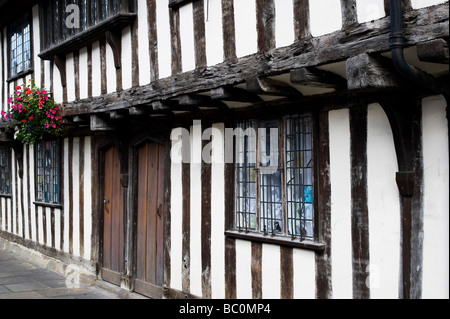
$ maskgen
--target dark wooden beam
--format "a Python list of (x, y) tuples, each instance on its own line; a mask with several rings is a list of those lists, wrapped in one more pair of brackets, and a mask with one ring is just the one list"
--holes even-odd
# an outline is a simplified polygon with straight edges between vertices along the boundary
[(64, 55), (55, 55), (53, 58), (54, 63), (58, 69), (60, 74), (61, 85), (64, 87), (66, 86), (66, 56)]
[(248, 91), (255, 94), (289, 97), (295, 96), (296, 97), (302, 96), (301, 92), (300, 92), (293, 87), (286, 83), (276, 80), (268, 78), (253, 77), (246, 80), (246, 86)]
[(195, 94), (184, 94), (179, 97), (179, 102), (180, 106), (190, 106), (201, 107), (222, 108), (226, 108), (226, 105), (221, 102), (217, 100), (213, 100), (210, 96)]
[(90, 116), (90, 127), (91, 131), (109, 131), (114, 130), (117, 128), (115, 126), (111, 124), (111, 121), (107, 119), (107, 118), (104, 114), (100, 114), (96, 115), (96, 114)]
[(347, 85), (350, 90), (358, 89), (381, 88), (395, 88), (404, 86), (405, 82), (395, 69), (390, 59), (379, 56), (375, 56), (364, 53), (348, 59), (346, 63)]
[(244, 89), (231, 86), (225, 86), (221, 87), (215, 88), (211, 90), (211, 98), (214, 100), (220, 100), (240, 102), (248, 102), (252, 103), (257, 102), (261, 102), (262, 100), (258, 95), (250, 92)]
[(447, 41), (441, 38), (442, 39), (437, 39), (417, 44), (417, 54), (420, 61), (435, 63), (439, 63), (448, 64), (449, 62), (449, 45)]
[(345, 79), (338, 75), (334, 73), (325, 70), (321, 70), (316, 68), (310, 67), (305, 67), (298, 69), (292, 70), (290, 73), (290, 79), (292, 83), (304, 85), (314, 87), (331, 88), (338, 89), (344, 89), (347, 87), (347, 83)]

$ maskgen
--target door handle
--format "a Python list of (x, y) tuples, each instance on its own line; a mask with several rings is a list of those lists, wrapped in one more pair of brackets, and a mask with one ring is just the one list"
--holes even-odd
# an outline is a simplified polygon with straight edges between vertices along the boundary
[(107, 213), (108, 214), (109, 214), (109, 210), (107, 204), (108, 206), (109, 200), (110, 199), (104, 199), (104, 203), (103, 201), (105, 209)]

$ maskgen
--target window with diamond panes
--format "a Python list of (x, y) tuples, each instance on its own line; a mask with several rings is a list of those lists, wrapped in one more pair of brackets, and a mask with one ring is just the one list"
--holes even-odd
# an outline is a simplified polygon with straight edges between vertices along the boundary
[(253, 231), (266, 234), (290, 236), (295, 238), (314, 239), (314, 172), (313, 125), (311, 115), (286, 117), (281, 120), (261, 121), (249, 121), (239, 122), (235, 131), (236, 141), (235, 182), (235, 201), (236, 205), (235, 224), (237, 230), (249, 232)]

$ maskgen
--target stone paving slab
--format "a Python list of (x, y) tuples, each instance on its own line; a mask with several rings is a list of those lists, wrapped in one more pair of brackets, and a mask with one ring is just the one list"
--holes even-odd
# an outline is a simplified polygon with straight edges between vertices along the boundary
[(109, 289), (105, 289), (105, 283), (94, 281), (94, 285), (78, 282), (74, 282), (61, 274), (47, 269), (22, 256), (12, 251), (5, 249), (0, 244), (0, 299), (149, 299), (138, 294), (126, 291), (118, 287), (106, 285)]

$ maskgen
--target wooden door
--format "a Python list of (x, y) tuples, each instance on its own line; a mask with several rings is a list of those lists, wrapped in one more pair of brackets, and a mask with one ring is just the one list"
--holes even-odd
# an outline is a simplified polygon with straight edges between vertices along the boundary
[(154, 142), (149, 142), (138, 149), (137, 186), (137, 229), (136, 268), (135, 291), (144, 294), (153, 298), (162, 298), (163, 270), (163, 221), (164, 185), (164, 146)]
[(117, 147), (110, 147), (104, 154), (104, 182), (103, 189), (104, 193), (103, 199), (103, 247), (102, 270), (102, 279), (120, 286), (121, 275), (124, 269), (124, 219), (123, 190), (120, 181), (120, 168), (119, 153)]

